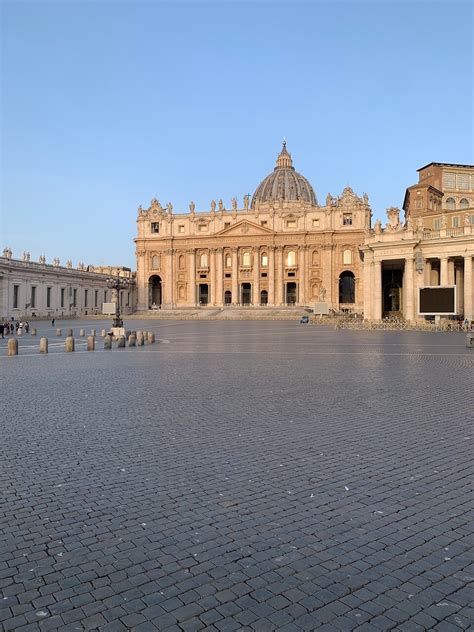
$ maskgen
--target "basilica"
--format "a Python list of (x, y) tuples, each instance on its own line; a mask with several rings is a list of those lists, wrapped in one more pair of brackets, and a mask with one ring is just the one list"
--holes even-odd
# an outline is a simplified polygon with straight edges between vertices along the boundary
[(252, 196), (244, 196), (241, 207), (234, 197), (228, 209), (222, 199), (211, 201), (209, 211), (197, 212), (192, 201), (187, 214), (175, 214), (170, 203), (164, 209), (155, 198), (148, 209), (138, 209), (138, 234), (136, 238), (138, 309), (163, 308), (252, 306), (258, 307), (305, 306), (322, 300), (338, 310), (363, 311), (362, 260), (358, 249), (371, 225), (371, 211), (366, 193), (359, 197), (349, 186), (338, 196), (328, 195), (324, 204), (318, 203), (316, 193), (308, 180), (294, 169), (292, 158), (284, 142), (272, 172), (262, 180)]

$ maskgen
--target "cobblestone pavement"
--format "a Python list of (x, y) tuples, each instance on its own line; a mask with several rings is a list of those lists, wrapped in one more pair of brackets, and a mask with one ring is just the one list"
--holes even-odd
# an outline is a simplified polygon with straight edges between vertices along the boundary
[(20, 340), (20, 356), (6, 359), (2, 340), (2, 428), (0, 478), (0, 631), (60, 630), (276, 631), (453, 631), (474, 629), (472, 531), (473, 351), (465, 348), (464, 335), (416, 332), (338, 332), (282, 322), (146, 322), (142, 328), (154, 331), (161, 342), (143, 347), (108, 351), (38, 354), (30, 338)]

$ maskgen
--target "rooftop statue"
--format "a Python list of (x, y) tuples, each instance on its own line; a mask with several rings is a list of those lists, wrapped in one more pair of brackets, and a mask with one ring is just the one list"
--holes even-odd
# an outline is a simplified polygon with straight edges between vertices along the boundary
[(235, 197), (234, 196), (231, 200), (232, 210), (237, 210), (237, 198)]
[(245, 194), (243, 198), (244, 208), (246, 210), (248, 210), (250, 197), (249, 194)]
[(189, 209), (192, 214), (195, 212), (195, 205), (194, 201), (191, 201), (189, 205)]

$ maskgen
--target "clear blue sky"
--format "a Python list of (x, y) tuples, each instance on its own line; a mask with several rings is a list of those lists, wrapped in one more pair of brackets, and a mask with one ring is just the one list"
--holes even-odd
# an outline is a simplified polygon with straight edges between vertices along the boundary
[(473, 164), (472, 9), (471, 2), (238, 2), (187, 3), (87, 1), (33, 2), (2, 2), (2, 248), (8, 244), (17, 256), (27, 249), (36, 261), (40, 254), (93, 264), (122, 264), (135, 268), (134, 245), (136, 209), (156, 196), (163, 204), (172, 201), (175, 211), (186, 212), (191, 198), (199, 210), (208, 210), (211, 198), (223, 198), (229, 208), (231, 197), (251, 193), (271, 170), (285, 135), (296, 169), (310, 180), (322, 204), (328, 191), (337, 196), (348, 183), (359, 195), (367, 191), (375, 216), (383, 217), (386, 206), (401, 206), (406, 187), (417, 181), (416, 169), (431, 161)]

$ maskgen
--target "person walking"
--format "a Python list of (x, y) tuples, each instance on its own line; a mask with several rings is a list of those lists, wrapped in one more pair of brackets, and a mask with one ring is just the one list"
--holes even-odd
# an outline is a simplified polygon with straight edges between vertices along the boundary
[(29, 322), (27, 321), (25, 321), (24, 325), (25, 333), (28, 334), (29, 332)]
[(2, 339), (4, 339), (4, 323), (2, 322), (0, 322), (0, 331)]
[(51, 322), (51, 326), (54, 327), (55, 323), (55, 318), (53, 317)]

